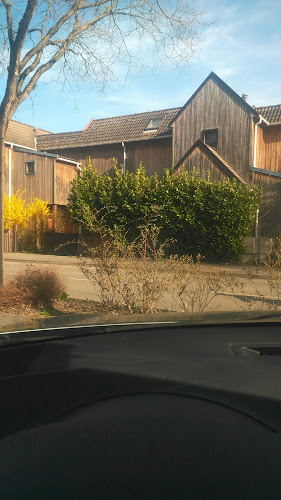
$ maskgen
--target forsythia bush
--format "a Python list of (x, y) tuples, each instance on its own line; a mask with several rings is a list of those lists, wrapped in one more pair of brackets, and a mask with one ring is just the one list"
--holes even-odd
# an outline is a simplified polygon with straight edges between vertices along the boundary
[(40, 199), (36, 198), (27, 205), (25, 201), (22, 197), (23, 193), (18, 192), (10, 197), (5, 195), (4, 206), (4, 227), (5, 231), (17, 229), (17, 233), (21, 240), (24, 247), (33, 248), (41, 248), (43, 236), (47, 220), (51, 215), (48, 203)]
[(112, 229), (118, 229), (130, 242), (140, 234), (140, 227), (148, 217), (154, 217), (155, 223), (160, 230), (160, 240), (172, 239), (171, 252), (182, 255), (186, 254), (195, 256), (199, 253), (209, 259), (227, 261), (239, 259), (243, 251), (243, 239), (250, 233), (260, 201), (260, 189), (228, 180), (217, 182), (201, 179), (195, 170), (192, 174), (185, 172), (176, 175), (170, 170), (166, 170), (162, 177), (155, 175), (149, 178), (141, 164), (136, 173), (129, 172), (123, 173), (121, 168), (115, 168), (113, 177), (108, 174), (100, 175), (89, 164), (73, 182), (69, 199), (68, 210), (74, 221), (90, 234), (95, 233), (93, 214), (98, 215), (105, 225)]
[(36, 197), (34, 200), (27, 205), (27, 217), (28, 215), (27, 229), (26, 227), (24, 242), (26, 247), (41, 249), (43, 245), (43, 236), (46, 229), (47, 221), (51, 214), (48, 203)]
[(25, 202), (22, 198), (22, 194), (19, 194), (18, 190), (17, 193), (13, 195), (9, 198), (9, 196), (5, 194), (4, 203), (4, 229), (6, 233), (9, 230), (13, 230), (17, 226), (19, 230), (21, 230), (26, 227), (28, 218), (27, 213)]
[(46, 220), (51, 214), (50, 215), (50, 210), (48, 206), (48, 203), (36, 197), (32, 202), (27, 205), (27, 214), (28, 218), (33, 218), (42, 221)]

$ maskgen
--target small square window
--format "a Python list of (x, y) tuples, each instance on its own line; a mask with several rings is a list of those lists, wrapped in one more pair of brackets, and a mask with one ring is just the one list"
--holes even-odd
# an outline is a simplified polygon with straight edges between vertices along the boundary
[(209, 129), (211, 130), (207, 130), (203, 131), (203, 141), (210, 146), (215, 149), (217, 149), (218, 139), (218, 129)]
[(35, 161), (28, 161), (26, 162), (25, 163), (25, 172), (28, 176), (29, 175), (35, 174)]
[(159, 127), (163, 119), (163, 117), (159, 117), (161, 118), (155, 118), (151, 119), (148, 125), (147, 126), (146, 130), (157, 130)]

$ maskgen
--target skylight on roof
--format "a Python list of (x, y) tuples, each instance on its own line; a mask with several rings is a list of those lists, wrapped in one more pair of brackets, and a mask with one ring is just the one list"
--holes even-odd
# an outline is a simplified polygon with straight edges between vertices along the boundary
[(146, 130), (157, 130), (159, 127), (163, 119), (163, 117), (159, 117), (161, 118), (155, 118), (151, 119), (146, 128)]

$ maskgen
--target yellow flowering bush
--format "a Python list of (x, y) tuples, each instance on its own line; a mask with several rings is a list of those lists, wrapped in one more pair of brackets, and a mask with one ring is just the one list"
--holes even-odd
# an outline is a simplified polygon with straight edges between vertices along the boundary
[(51, 213), (49, 208), (48, 206), (48, 202), (46, 202), (36, 197), (32, 202), (27, 205), (27, 217), (30, 218), (36, 219), (38, 221), (44, 221), (50, 217)]
[(44, 231), (45, 231), (48, 219), (51, 215), (51, 212), (48, 206), (48, 202), (40, 199), (36, 197), (34, 200), (27, 204), (26, 203), (22, 196), (23, 194), (18, 192), (10, 197), (6, 194), (4, 204), (4, 224), (5, 232), (10, 230), (15, 231), (20, 238), (22, 247), (26, 249), (42, 248)]
[(36, 197), (34, 200), (27, 205), (27, 214), (28, 220), (27, 227), (25, 233), (25, 246), (29, 248), (34, 248), (41, 249), (43, 246), (43, 241), (44, 231), (46, 227), (48, 219), (51, 215), (51, 213), (47, 202), (40, 199)]
[(22, 229), (26, 228), (27, 224), (28, 217), (25, 200), (21, 197), (23, 193), (20, 194), (18, 190), (15, 194), (10, 197), (7, 195), (5, 195), (4, 204), (4, 228), (5, 232), (10, 230), (14, 230), (17, 226), (18, 230), (22, 230)]

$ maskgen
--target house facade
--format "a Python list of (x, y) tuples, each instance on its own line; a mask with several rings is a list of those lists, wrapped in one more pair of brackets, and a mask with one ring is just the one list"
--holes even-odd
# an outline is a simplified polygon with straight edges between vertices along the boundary
[(135, 171), (142, 161), (149, 174), (156, 172), (162, 174), (165, 168), (170, 168), (172, 164), (172, 130), (169, 123), (176, 115), (180, 108), (169, 109), (110, 118), (93, 120), (82, 131), (47, 135), (38, 137), (38, 149), (54, 153), (58, 153), (67, 157), (75, 159), (85, 166), (89, 158), (100, 174), (110, 171), (112, 167), (112, 159), (116, 160), (118, 165), (123, 164), (129, 171)]
[(188, 169), (195, 163), (203, 176), (208, 165), (212, 152), (248, 183), (263, 184), (268, 182), (267, 178), (272, 177), (278, 182), (281, 177), (281, 105), (259, 108), (252, 107), (247, 103), (245, 93), (242, 98), (237, 94), (216, 75), (212, 72), (178, 113), (172, 123), (173, 133), (173, 164), (175, 168), (183, 168)]
[(58, 134), (40, 134), (37, 140), (39, 149), (50, 153), (63, 155), (81, 162), (82, 166), (86, 164), (89, 158), (100, 174), (111, 171), (113, 159), (130, 171), (135, 171), (141, 161), (150, 175), (156, 172), (161, 176), (166, 168), (173, 167), (176, 173), (183, 169), (189, 171), (195, 167), (203, 179), (209, 171), (212, 180), (235, 179), (240, 182), (263, 186), (262, 204), (259, 223), (259, 233), (263, 236), (273, 236), (281, 233), (281, 219), (280, 213), (281, 192), (281, 105), (265, 107), (253, 107), (248, 104), (246, 95), (240, 96), (212, 71), (183, 107), (96, 120), (92, 120), (82, 131)]
[[(59, 229), (63, 232), (70, 233), (77, 233), (78, 229), (75, 225), (71, 223), (65, 212), (65, 208), (70, 189), (70, 183), (78, 174), (80, 166), (78, 162), (66, 158), (59, 155), (37, 150), (37, 141), (40, 134), (46, 135), (47, 132), (22, 123), (11, 120), (6, 134), (5, 149), (5, 165), (4, 188), (5, 194), (11, 196), (17, 192), (22, 193), (27, 203), (32, 201), (37, 197), (47, 202), (52, 212), (56, 213), (59, 208), (65, 214), (64, 225)], [(5, 241), (5, 250), (9, 252), (11, 244), (8, 234)]]
[[(165, 169), (173, 167), (176, 174), (182, 170), (192, 171), (194, 166), (204, 179), (209, 171), (212, 180), (235, 179), (239, 182), (262, 186), (263, 190), (261, 210), (259, 216), (258, 235), (267, 237), (281, 236), (281, 105), (262, 107), (254, 107), (249, 105), (244, 94), (242, 98), (214, 73), (211, 73), (182, 107), (95, 120), (91, 120), (83, 131), (55, 134), (12, 120), (9, 125), (6, 138), (5, 192), (9, 195), (24, 191), (27, 202), (36, 197), (46, 200), (53, 211), (65, 210), (72, 180), (79, 174), (80, 168), (87, 164), (89, 158), (100, 174), (111, 172), (115, 161), (126, 170), (136, 171), (141, 161), (150, 176), (155, 172), (162, 176)], [(77, 233), (78, 229), (66, 218), (65, 226), (60, 230), (69, 233)]]
[(101, 174), (112, 169), (112, 158), (133, 172), (141, 162), (150, 174), (157, 172), (161, 175), (167, 167), (190, 169), (195, 166), (203, 176), (210, 170), (214, 178), (220, 178), (237, 176), (244, 179), (246, 183), (267, 183), (268, 176), (277, 179), (281, 178), (281, 105), (260, 108), (251, 106), (247, 103), (245, 95), (241, 97), (216, 75), (212, 72), (182, 107), (110, 118), (92, 120), (83, 131), (55, 134), (39, 134), (37, 141), (39, 150), (63, 155), (81, 162), (82, 166), (86, 164), (88, 157)]

